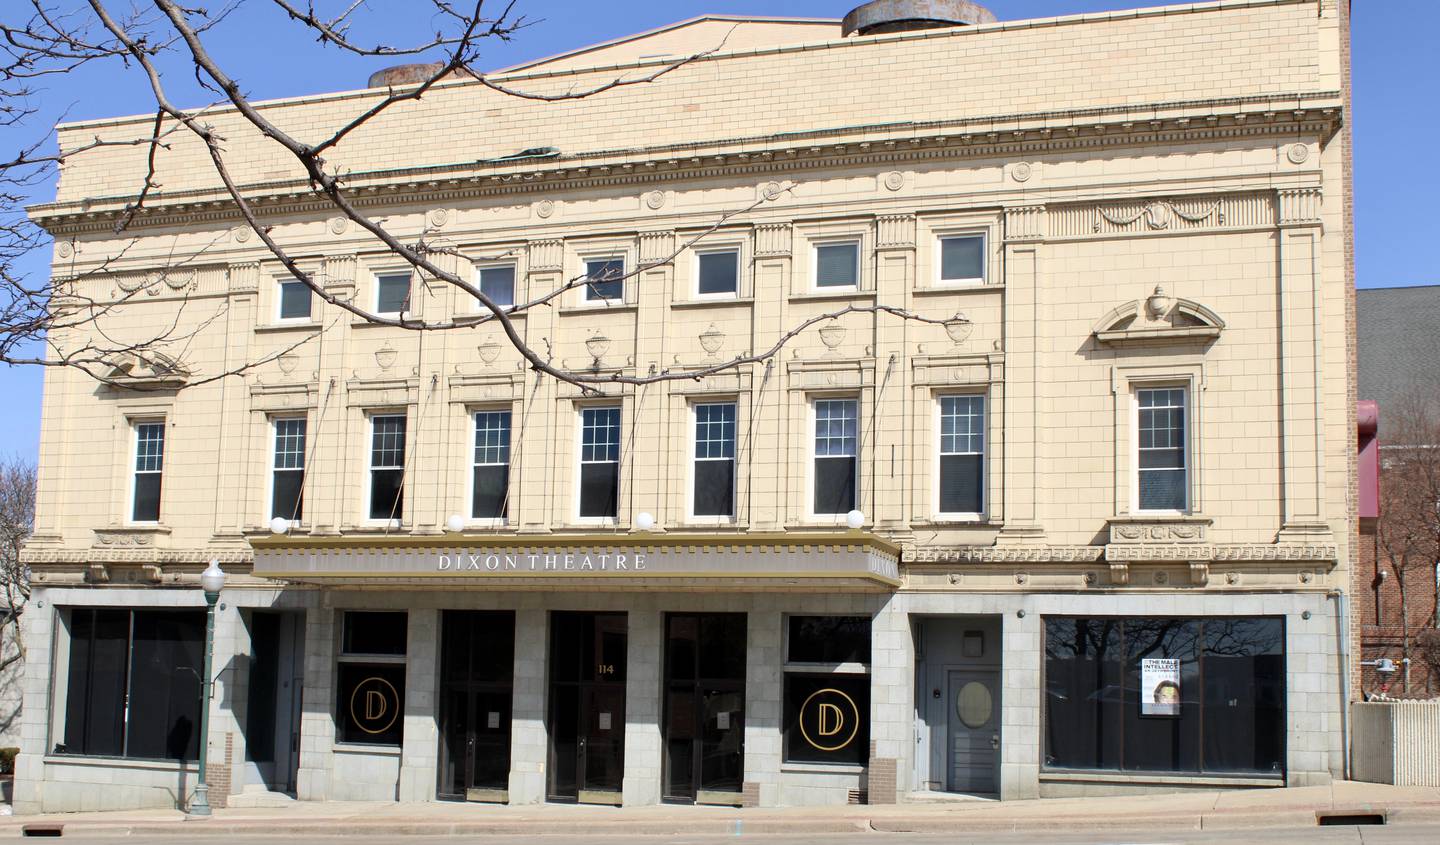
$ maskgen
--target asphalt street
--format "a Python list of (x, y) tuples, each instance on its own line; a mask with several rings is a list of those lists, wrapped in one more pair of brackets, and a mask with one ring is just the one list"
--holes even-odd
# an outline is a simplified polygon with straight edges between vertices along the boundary
[[(1258, 845), (1281, 845), (1288, 842), (1309, 845), (1433, 845), (1440, 840), (1440, 825), (1392, 825), (1218, 831), (1146, 832), (1069, 835), (1061, 833), (1000, 833), (924, 835), (908, 834), (859, 834), (638, 837), (625, 835), (595, 836), (572, 836), (566, 835), (485, 837), (467, 836), (439, 837), (406, 837), (404, 841), (416, 843), (474, 843), (478, 845), (606, 845), (653, 842), (668, 845), (713, 845), (740, 840), (788, 845), (1006, 845), (1208, 845), (1212, 843), (1242, 843)], [(134, 837), (65, 837), (60, 841), (90, 845), (134, 845)], [(221, 837), (227, 845), (274, 845), (281, 837)], [(343, 836), (350, 845), (379, 845), (396, 841), (395, 836)], [(282, 837), (290, 845), (330, 845), (342, 836), (330, 837)], [(154, 837), (153, 842), (204, 842), (209, 836)]]

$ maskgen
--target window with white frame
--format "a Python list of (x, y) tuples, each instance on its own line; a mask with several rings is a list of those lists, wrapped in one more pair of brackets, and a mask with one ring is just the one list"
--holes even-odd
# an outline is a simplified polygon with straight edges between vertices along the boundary
[(734, 515), (736, 420), (736, 403), (706, 403), (694, 405), (695, 430), (692, 511), (695, 517), (729, 517)]
[(370, 416), (371, 436), (369, 455), (369, 491), (367, 515), (370, 520), (401, 520), (403, 512), (403, 495), (407, 418), (402, 414), (378, 414)]
[(984, 510), (985, 399), (978, 395), (940, 396), (939, 406), (938, 511), (942, 514), (981, 514)]
[(587, 260), (585, 264), (586, 270), (586, 283), (584, 289), (584, 299), (588, 302), (619, 301), (623, 299), (625, 264), (623, 257), (608, 257)]
[(860, 245), (858, 241), (847, 241), (817, 244), (814, 251), (815, 267), (814, 285), (818, 289), (858, 288), (860, 271), (859, 261)]
[(815, 431), (814, 441), (813, 512), (818, 515), (845, 514), (856, 507), (857, 498), (856, 494), (858, 470), (858, 399), (816, 399), (813, 404)]
[(515, 285), (516, 269), (514, 264), (496, 264), (477, 267), (477, 286), (484, 295), (500, 306), (513, 306), (515, 302)]
[(149, 421), (134, 423), (135, 440), (134, 469), (132, 487), (131, 522), (158, 522), (160, 518), (160, 509), (164, 456), (165, 426), (164, 421)]
[(383, 315), (398, 315), (410, 310), (411, 286), (411, 277), (408, 272), (380, 273), (376, 278), (375, 313)]
[(1187, 390), (1183, 387), (1159, 387), (1136, 389), (1136, 494), (1138, 511), (1185, 511), (1188, 506)]
[(507, 410), (487, 410), (474, 413), (475, 435), (472, 478), (471, 515), (473, 519), (504, 520), (507, 516), (509, 481), (512, 413)]
[(939, 281), (946, 284), (961, 283), (983, 283), (985, 275), (985, 246), (986, 240), (984, 234), (959, 234), (940, 236), (939, 241)]
[(709, 250), (697, 252), (696, 263), (697, 295), (703, 297), (720, 297), (737, 295), (739, 287), (739, 251), (732, 248)]
[(303, 483), (305, 468), (307, 429), (307, 419), (301, 418), (278, 418), (273, 421), (274, 445), (272, 460), (271, 518), (281, 518), (297, 522), (303, 518)]
[(620, 407), (590, 407), (581, 409), (581, 425), (578, 510), (580, 518), (615, 518), (618, 512), (618, 490), (621, 432)]
[(281, 321), (309, 321), (312, 315), (312, 289), (297, 278), (278, 279), (277, 288), (277, 319)]

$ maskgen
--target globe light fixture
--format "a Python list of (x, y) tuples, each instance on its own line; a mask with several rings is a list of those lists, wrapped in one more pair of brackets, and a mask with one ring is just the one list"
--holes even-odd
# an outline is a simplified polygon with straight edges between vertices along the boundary
[(852, 509), (846, 515), (845, 520), (848, 527), (853, 530), (858, 530), (865, 524), (865, 514), (861, 511), (857, 509)]
[(226, 576), (218, 564), (218, 559), (212, 559), (208, 567), (200, 574), (200, 583), (208, 598), (212, 596), (217, 596), (223, 588)]
[(642, 531), (649, 531), (655, 526), (655, 518), (650, 512), (640, 512), (635, 519), (635, 526)]
[(290, 521), (282, 517), (277, 516), (270, 521), (269, 526), (271, 533), (281, 535), (288, 533), (290, 526)]
[(465, 519), (459, 514), (451, 514), (446, 521), (446, 528), (449, 533), (459, 533), (463, 531), (465, 526)]

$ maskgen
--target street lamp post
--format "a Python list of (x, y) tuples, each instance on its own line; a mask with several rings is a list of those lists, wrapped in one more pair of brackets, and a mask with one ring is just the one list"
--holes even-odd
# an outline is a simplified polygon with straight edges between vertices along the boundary
[(199, 740), (198, 780), (189, 811), (190, 816), (209, 817), (212, 812), (208, 799), (208, 787), (206, 776), (210, 710), (212, 693), (212, 669), (215, 615), (215, 608), (225, 580), (225, 574), (218, 565), (218, 559), (212, 559), (207, 569), (202, 572), (200, 579), (207, 606), (206, 636), (203, 666)]

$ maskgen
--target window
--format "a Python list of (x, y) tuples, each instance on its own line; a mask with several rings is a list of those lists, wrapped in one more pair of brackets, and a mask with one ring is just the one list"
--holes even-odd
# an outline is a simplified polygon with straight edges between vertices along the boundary
[(1143, 511), (1186, 511), (1188, 498), (1186, 420), (1186, 390), (1182, 388), (1150, 388), (1137, 390), (1137, 508)]
[(371, 417), (370, 480), (370, 492), (368, 510), (368, 518), (372, 520), (400, 520), (403, 515), (403, 488), (407, 421), (405, 415), (377, 415)]
[(792, 616), (787, 618), (786, 659), (783, 682), (784, 762), (826, 763), (864, 766), (869, 752), (868, 722), (869, 716), (871, 618), (865, 617)]
[(496, 304), (502, 306), (513, 306), (515, 302), (515, 266), (510, 264), (487, 266), (479, 268), (477, 281), (479, 289)]
[(815, 261), (816, 265), (815, 286), (822, 289), (835, 288), (858, 288), (859, 280), (859, 242), (845, 242), (817, 245), (815, 249)]
[(623, 258), (616, 257), (590, 260), (585, 263), (587, 281), (584, 298), (586, 302), (618, 301), (623, 299), (623, 291), (625, 270)]
[(1056, 768), (1198, 773), (1284, 773), (1286, 729), (1285, 636), (1283, 619), (1266, 617), (1214, 618), (1090, 618), (1049, 617), (1045, 618), (1045, 766)]
[(736, 420), (736, 405), (732, 403), (699, 404), (694, 407), (695, 433), (694, 476), (692, 505), (694, 517), (729, 517), (734, 515)]
[(613, 518), (617, 515), (620, 445), (620, 409), (615, 407), (583, 408), (581, 414), (581, 436), (579, 514), (580, 518)]
[(701, 252), (697, 254), (697, 295), (702, 296), (732, 296), (738, 293), (739, 261), (739, 251), (731, 249)]
[(133, 480), (131, 520), (135, 522), (159, 522), (164, 453), (165, 425), (163, 421), (138, 423), (134, 425), (136, 437), (135, 462)]
[(939, 399), (940, 429), (939, 434), (938, 507), (941, 514), (978, 514), (984, 511), (984, 396), (946, 396)]
[(272, 491), (271, 518), (282, 518), (298, 522), (303, 516), (303, 482), (305, 469), (307, 422), (304, 418), (275, 419), (273, 425), (275, 434), (272, 473)]
[(378, 275), (376, 279), (376, 297), (375, 310), (377, 314), (388, 315), (398, 315), (410, 309), (410, 297), (411, 291), (410, 274), (407, 272)]
[(471, 517), (475, 519), (502, 520), (507, 516), (511, 429), (511, 411), (481, 411), (474, 414), (475, 432), (471, 509)]
[(312, 292), (309, 286), (297, 279), (283, 279), (278, 282), (278, 319), (285, 321), (292, 320), (305, 321), (311, 319)]
[(166, 611), (72, 608), (62, 610), (62, 620), (69, 633), (69, 658), (63, 708), (63, 739), (54, 749), (56, 753), (152, 759), (194, 760), (198, 758), (201, 679), (206, 620), (204, 611)]
[(337, 669), (337, 712), (339, 742), (399, 746), (403, 737), (403, 706), (405, 693), (408, 614), (403, 612), (345, 611), (343, 615), (341, 645)]
[(855, 508), (858, 464), (858, 401), (854, 399), (828, 399), (814, 401), (815, 432), (814, 449), (814, 513), (818, 515), (844, 514)]
[(982, 235), (945, 236), (939, 239), (940, 262), (940, 281), (946, 283), (983, 283), (985, 274), (985, 237)]

